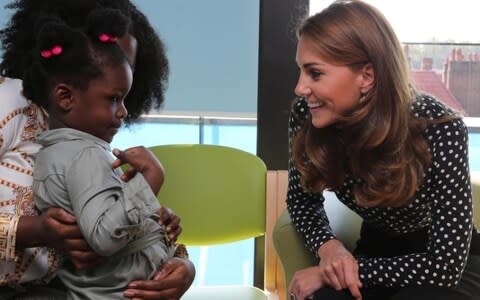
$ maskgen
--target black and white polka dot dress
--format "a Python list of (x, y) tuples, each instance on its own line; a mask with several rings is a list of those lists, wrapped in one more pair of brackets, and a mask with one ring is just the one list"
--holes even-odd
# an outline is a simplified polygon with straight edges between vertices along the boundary
[[(426, 232), (425, 251), (409, 253), (391, 257), (369, 257), (356, 255), (360, 268), (359, 273), (364, 287), (375, 286), (398, 287), (413, 285), (453, 286), (458, 283), (466, 263), (473, 233), (475, 240), (479, 242), (479, 234), (473, 229), (472, 212), (472, 203), (468, 162), (468, 141), (467, 128), (461, 119), (427, 127), (425, 134), (432, 156), (432, 165), (427, 171), (423, 185), (418, 189), (413, 202), (407, 206), (399, 208), (366, 208), (355, 205), (353, 194), (354, 178), (348, 177), (341, 188), (334, 191), (341, 202), (360, 215), (366, 224), (373, 224), (389, 235), (406, 235), (422, 230)], [(297, 229), (305, 239), (308, 247), (314, 254), (322, 244), (335, 237), (331, 229), (323, 207), (324, 198), (321, 193), (312, 193), (304, 191), (300, 184), (300, 175), (290, 160), (289, 167), (289, 186), (287, 200), (288, 210)], [(411, 105), (412, 112), (419, 117), (438, 118), (450, 113), (449, 109), (431, 96), (421, 95)], [(306, 102), (300, 99), (294, 104), (290, 119), (290, 137), (296, 133), (307, 120), (309, 114)]]

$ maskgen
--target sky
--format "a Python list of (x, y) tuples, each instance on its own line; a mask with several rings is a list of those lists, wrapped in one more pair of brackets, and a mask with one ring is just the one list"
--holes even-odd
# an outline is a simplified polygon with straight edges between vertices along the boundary
[[(480, 7), (480, 0), (456, 0), (452, 1), (440, 0), (364, 0), (380, 9), (391, 23), (401, 42), (418, 42), (431, 41), (433, 37), (442, 41), (467, 42), (480, 42), (480, 19), (479, 15)], [(333, 1), (327, 0), (310, 0), (310, 13), (312, 14), (321, 10)]]

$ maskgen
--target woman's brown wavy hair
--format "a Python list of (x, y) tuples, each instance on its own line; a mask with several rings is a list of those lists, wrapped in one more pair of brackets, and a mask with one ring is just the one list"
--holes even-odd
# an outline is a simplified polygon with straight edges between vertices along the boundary
[(295, 166), (302, 175), (302, 183), (305, 188), (312, 191), (322, 191), (326, 189), (337, 189), (345, 182), (348, 171), (356, 180), (354, 194), (357, 204), (368, 207), (375, 206), (399, 207), (410, 203), (431, 162), (431, 158), (426, 141), (422, 135), (429, 124), (436, 121), (414, 117), (410, 110), (410, 106), (415, 97), (416, 92), (409, 83), (409, 67), (401, 45), (385, 17), (375, 8), (363, 2), (355, 1), (337, 1), (321, 12), (304, 20), (298, 30), (298, 36), (312, 41), (319, 56), (328, 61), (357, 68), (359, 64), (371, 63), (375, 76), (375, 84), (368, 92), (358, 108), (339, 124), (323, 128), (315, 128), (308, 120), (292, 141), (292, 158)]

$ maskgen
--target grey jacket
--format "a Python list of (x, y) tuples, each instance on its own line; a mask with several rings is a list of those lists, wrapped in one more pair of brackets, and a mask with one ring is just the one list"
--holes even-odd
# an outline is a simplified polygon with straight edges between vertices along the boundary
[(35, 157), (33, 192), (36, 205), (42, 212), (52, 206), (60, 207), (75, 215), (83, 236), (94, 251), (106, 258), (105, 262), (91, 270), (76, 270), (68, 259), (64, 259), (58, 275), (69, 289), (69, 299), (126, 299), (121, 295), (130, 282), (135, 279), (149, 279), (163, 262), (173, 256), (175, 248), (169, 244), (164, 228), (155, 221), (154, 214), (160, 207), (156, 197), (143, 176), (139, 173), (127, 183), (120, 180), (121, 169), (112, 170), (111, 165), (113, 160), (108, 143), (87, 133), (69, 128), (63, 128), (44, 132), (38, 136), (37, 141), (45, 147)]

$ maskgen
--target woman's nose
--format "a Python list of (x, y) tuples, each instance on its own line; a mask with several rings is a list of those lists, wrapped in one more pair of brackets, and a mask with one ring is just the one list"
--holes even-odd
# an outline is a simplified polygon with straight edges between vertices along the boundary
[(302, 78), (302, 76), (300, 76), (298, 80), (297, 84), (294, 91), (297, 96), (307, 96), (311, 93), (311, 89), (305, 84)]

